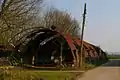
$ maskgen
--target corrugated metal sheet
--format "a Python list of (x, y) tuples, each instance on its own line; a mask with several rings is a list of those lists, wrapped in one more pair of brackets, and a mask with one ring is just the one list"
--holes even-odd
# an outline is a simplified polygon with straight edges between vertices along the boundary
[[(88, 52), (91, 57), (97, 57), (98, 56), (96, 50), (95, 52), (94, 46), (89, 43), (85, 41), (83, 41), (83, 45), (88, 49), (86, 50), (91, 50)], [(75, 39), (76, 42), (80, 47), (81, 41), (80, 39)]]
[(81, 40), (79, 39), (75, 39), (76, 43), (80, 46)]
[(64, 37), (68, 43), (69, 47), (70, 45), (71, 50), (75, 50), (76, 48), (74, 44), (74, 41), (73, 41), (71, 36), (68, 34), (64, 36)]
[(91, 49), (89, 53), (91, 57), (94, 57), (93, 52), (92, 53)]

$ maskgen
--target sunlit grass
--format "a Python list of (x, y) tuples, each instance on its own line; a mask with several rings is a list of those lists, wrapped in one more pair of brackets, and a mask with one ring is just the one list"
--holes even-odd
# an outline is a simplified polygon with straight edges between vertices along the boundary
[(4, 68), (6, 69), (2, 69), (0, 75), (0, 80), (75, 80), (73, 78), (77, 77), (75, 76), (79, 74), (79, 75), (82, 73), (76, 72), (63, 72), (61, 71), (62, 72), (57, 71), (59, 72), (52, 72), (48, 71), (50, 72), (45, 72), (37, 70), (30, 70), (16, 69), (10, 69), (12, 70), (8, 69)]

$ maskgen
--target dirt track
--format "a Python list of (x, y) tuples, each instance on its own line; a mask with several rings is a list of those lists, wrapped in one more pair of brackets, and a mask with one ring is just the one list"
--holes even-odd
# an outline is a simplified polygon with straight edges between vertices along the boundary
[(83, 74), (82, 76), (78, 77), (78, 80), (120, 80), (120, 60), (112, 60), (110, 61), (104, 65), (102, 66), (89, 71)]

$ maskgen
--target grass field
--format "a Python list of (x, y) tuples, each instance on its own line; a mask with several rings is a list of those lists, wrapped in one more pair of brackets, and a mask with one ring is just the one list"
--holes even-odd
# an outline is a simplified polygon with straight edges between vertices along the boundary
[(120, 59), (120, 56), (108, 56), (108, 59)]
[(16, 69), (3, 69), (5, 70), (1, 70), (0, 73), (0, 80), (75, 80), (76, 76), (80, 75), (83, 73), (81, 72), (66, 72), (60, 71), (62, 72), (58, 71), (55, 72), (51, 71), (46, 72), (48, 71), (43, 72), (45, 71), (34, 70), (30, 70)]

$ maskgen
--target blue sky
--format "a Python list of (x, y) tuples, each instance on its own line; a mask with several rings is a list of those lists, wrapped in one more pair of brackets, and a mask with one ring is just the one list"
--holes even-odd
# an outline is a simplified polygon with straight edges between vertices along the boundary
[[(85, 1), (87, 2), (87, 16), (85, 32), (84, 39), (94, 44), (102, 46), (101, 47), (101, 48), (109, 52), (113, 52), (116, 51), (116, 52), (120, 51), (120, 46), (119, 48), (120, 40), (120, 34), (119, 36), (120, 30), (120, 9), (119, 11), (120, 5), (120, 0), (89, 0)], [(50, 4), (48, 5), (52, 5), (57, 8), (61, 10), (64, 10), (68, 12), (80, 22), (81, 22), (82, 18), (83, 6), (84, 0), (48, 0), (46, 1)]]

